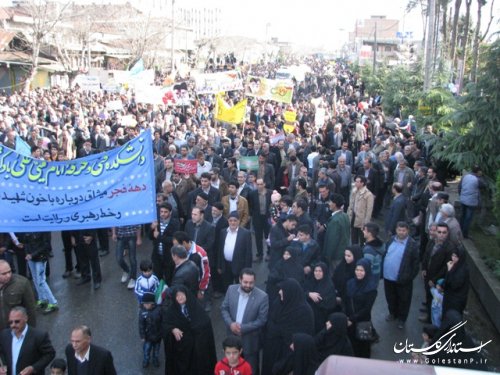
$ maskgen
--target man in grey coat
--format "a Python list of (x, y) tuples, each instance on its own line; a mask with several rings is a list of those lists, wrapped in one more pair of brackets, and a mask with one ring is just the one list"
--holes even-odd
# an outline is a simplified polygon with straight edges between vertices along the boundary
[(262, 344), (260, 340), (261, 332), (267, 321), (268, 316), (269, 304), (268, 295), (263, 291), (255, 286), (255, 272), (249, 268), (244, 268), (240, 274), (240, 284), (236, 284), (229, 286), (222, 304), (221, 305), (221, 314), (230, 335), (235, 335), (241, 337), (243, 348), (243, 353), (247, 362), (251, 365), (253, 374), (259, 374), (260, 351)]

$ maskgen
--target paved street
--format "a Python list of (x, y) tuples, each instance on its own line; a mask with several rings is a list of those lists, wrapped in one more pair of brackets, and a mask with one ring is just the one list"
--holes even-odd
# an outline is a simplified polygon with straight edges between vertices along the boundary
[[(91, 327), (94, 342), (111, 350), (113, 354), (116, 368), (119, 374), (143, 374), (163, 373), (163, 362), (160, 370), (151, 368), (146, 371), (142, 370), (142, 350), (137, 325), (138, 304), (133, 292), (126, 289), (126, 286), (120, 283), (121, 272), (112, 253), (101, 259), (103, 282), (100, 290), (94, 291), (89, 283), (78, 287), (74, 279), (63, 279), (61, 276), (64, 271), (64, 257), (59, 233), (53, 233), (53, 244), (55, 257), (51, 259), (51, 269), (50, 284), (59, 301), (60, 311), (47, 316), (39, 315), (39, 327), (49, 331), (58, 356), (64, 357), (64, 349), (68, 342), (72, 327), (84, 323)], [(423, 291), (420, 277), (414, 282), (414, 300), (406, 328), (400, 331), (394, 322), (388, 323), (384, 319), (387, 312), (382, 284), (380, 283), (378, 296), (373, 310), (373, 322), (381, 337), (381, 342), (372, 346), (372, 357), (377, 359), (396, 360), (401, 358), (393, 352), (394, 343), (407, 339), (419, 347), (421, 343), (421, 325), (418, 321), (420, 303), (423, 299)], [(218, 300), (211, 313), (214, 329), (218, 358), (222, 356), (221, 342), (225, 335), (225, 330), (218, 307), (222, 300)], [(255, 264), (258, 286), (263, 287), (263, 283), (267, 277), (267, 263)], [(151, 243), (146, 239), (138, 252), (138, 261), (150, 257)], [(163, 359), (163, 349), (160, 356)], [(114, 249), (112, 242), (110, 247)]]

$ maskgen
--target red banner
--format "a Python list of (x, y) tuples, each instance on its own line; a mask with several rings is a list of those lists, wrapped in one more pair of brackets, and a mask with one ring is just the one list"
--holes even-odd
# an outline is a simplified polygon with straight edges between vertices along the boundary
[(174, 168), (175, 172), (177, 172), (181, 174), (196, 174), (197, 172), (197, 160), (187, 160), (175, 159), (174, 162)]

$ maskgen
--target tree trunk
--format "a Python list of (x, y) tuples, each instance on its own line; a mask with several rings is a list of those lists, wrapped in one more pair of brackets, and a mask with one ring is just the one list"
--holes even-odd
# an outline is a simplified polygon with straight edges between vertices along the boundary
[(481, 24), (482, 8), (484, 4), (484, 0), (477, 0), (478, 7), (477, 14), (477, 20), (475, 33), (473, 47), (473, 59), (471, 71), (471, 81), (476, 83), (479, 57), (479, 51), (480, 37), (481, 33), (480, 32)]
[(426, 37), (425, 50), (425, 55), (424, 78), (424, 91), (429, 91), (431, 86), (433, 63), (434, 58), (433, 53), (434, 36), (435, 28), (435, 12), (436, 8), (435, 4), (435, 0), (428, 0), (428, 15), (427, 28), (428, 32)]
[(458, 24), (460, 9), (462, 1), (463, 0), (455, 0), (455, 6), (454, 10), (453, 23), (451, 32), (450, 47), (450, 58), (452, 62), (453, 66), (455, 63), (456, 51), (456, 47), (458, 36)]
[(446, 58), (447, 56), (448, 43), (447, 26), (448, 19), (447, 10), (448, 2), (444, 1), (442, 5), (442, 31), (441, 29), (442, 35), (442, 58)]
[(464, 22), (464, 28), (463, 43), (462, 41), (463, 47), (463, 52), (461, 60), (461, 65), (459, 75), (459, 93), (461, 89), (462, 89), (465, 75), (466, 66), (467, 49), (469, 33), (470, 14), (470, 10), (472, 2), (472, 0), (466, 0), (466, 12)]
[(31, 84), (35, 77), (37, 72), (39, 58), (39, 54), (41, 46), (41, 40), (35, 40), (32, 47), (31, 60), (31, 67), (24, 83), (24, 89), (23, 89), (26, 94), (30, 92)]

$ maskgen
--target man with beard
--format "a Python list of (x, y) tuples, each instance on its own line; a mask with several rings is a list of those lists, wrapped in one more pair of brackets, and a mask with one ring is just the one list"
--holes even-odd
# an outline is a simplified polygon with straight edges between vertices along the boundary
[(244, 356), (251, 366), (254, 374), (259, 374), (260, 350), (262, 344), (260, 338), (261, 332), (267, 321), (269, 306), (269, 302), (267, 294), (263, 291), (255, 286), (255, 272), (249, 268), (245, 268), (240, 272), (239, 283), (229, 286), (223, 302), (221, 306), (221, 313), (229, 335), (234, 335), (240, 337), (242, 341)]

